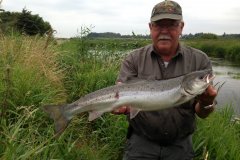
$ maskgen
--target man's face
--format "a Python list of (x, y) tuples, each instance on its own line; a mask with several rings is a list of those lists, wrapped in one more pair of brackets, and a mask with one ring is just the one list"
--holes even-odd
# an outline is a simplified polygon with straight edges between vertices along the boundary
[(176, 20), (168, 19), (164, 19), (158, 21), (149, 23), (149, 25), (151, 36), (155, 49), (161, 54), (166, 54), (164, 55), (170, 54), (174, 54), (172, 53), (176, 51), (179, 41), (179, 37), (182, 33), (182, 31), (184, 24), (183, 22)]

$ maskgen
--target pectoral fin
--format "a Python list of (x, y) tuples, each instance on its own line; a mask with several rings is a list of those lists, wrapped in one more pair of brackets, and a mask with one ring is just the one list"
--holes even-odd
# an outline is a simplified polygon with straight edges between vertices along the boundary
[(140, 109), (138, 109), (130, 108), (130, 119), (132, 119), (139, 113)]

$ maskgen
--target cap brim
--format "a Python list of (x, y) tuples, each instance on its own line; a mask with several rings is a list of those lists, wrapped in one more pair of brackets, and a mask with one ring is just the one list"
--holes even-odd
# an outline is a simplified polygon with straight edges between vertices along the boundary
[(174, 14), (158, 14), (160, 15), (156, 15), (152, 17), (151, 18), (152, 23), (154, 21), (156, 21), (164, 19), (169, 19), (178, 20), (182, 20), (182, 15)]

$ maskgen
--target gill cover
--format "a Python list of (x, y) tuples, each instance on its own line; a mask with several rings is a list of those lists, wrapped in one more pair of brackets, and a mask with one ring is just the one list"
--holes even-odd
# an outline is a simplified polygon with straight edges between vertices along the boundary
[(181, 86), (185, 93), (191, 95), (197, 95), (203, 93), (207, 87), (211, 84), (214, 78), (214, 76), (212, 74), (212, 70), (202, 70), (200, 71), (192, 72), (184, 76)]

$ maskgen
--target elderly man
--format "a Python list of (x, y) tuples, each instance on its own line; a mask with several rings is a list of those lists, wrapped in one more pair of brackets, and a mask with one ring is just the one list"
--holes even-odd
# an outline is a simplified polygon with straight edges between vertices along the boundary
[[(179, 43), (179, 37), (181, 36), (184, 25), (182, 14), (182, 10), (179, 4), (173, 1), (168, 1), (166, 0), (155, 5), (152, 11), (151, 18), (149, 25), (152, 40), (152, 44), (136, 50), (130, 53), (123, 62), (121, 68), (117, 81), (119, 83), (123, 83), (129, 80), (139, 78), (137, 79), (160, 80), (167, 79), (178, 76), (198, 70), (211, 69), (212, 67), (211, 63), (207, 55), (201, 51)], [(192, 136), (191, 136), (195, 129), (195, 114), (202, 118), (207, 117), (214, 109), (215, 104), (214, 100), (217, 94), (216, 90), (213, 86), (209, 86), (203, 94), (196, 99), (177, 107), (158, 111), (140, 112), (136, 117), (130, 120), (128, 117), (129, 125), (127, 138), (128, 138), (123, 159), (132, 160), (148, 160), (152, 159), (171, 160), (185, 160), (192, 159), (194, 155), (192, 144)], [(129, 106), (122, 106), (122, 107), (114, 111), (115, 114), (128, 114), (129, 110)]]

